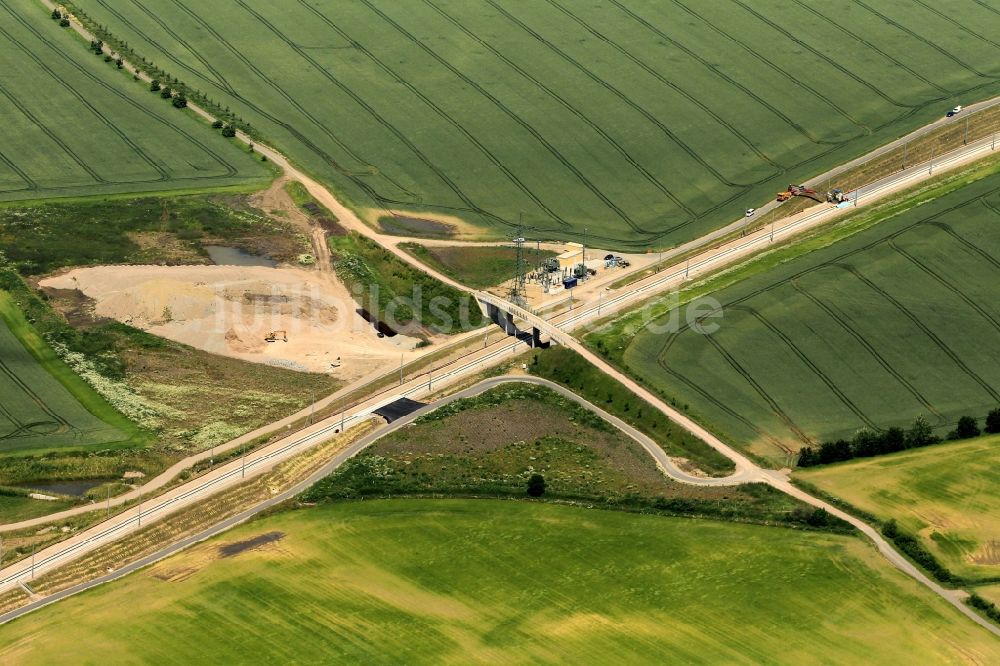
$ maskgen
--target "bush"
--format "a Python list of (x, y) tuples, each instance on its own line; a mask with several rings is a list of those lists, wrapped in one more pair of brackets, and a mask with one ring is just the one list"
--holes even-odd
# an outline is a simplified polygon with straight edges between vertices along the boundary
[(968, 439), (978, 437), (981, 433), (976, 419), (971, 416), (962, 416), (959, 420), (955, 430), (949, 434), (949, 439)]
[(544, 494), (546, 487), (546, 483), (542, 475), (536, 473), (530, 477), (527, 483), (527, 494), (532, 497), (540, 497)]
[(994, 434), (1000, 433), (1000, 408), (993, 409), (987, 416), (985, 423), (985, 433)]
[(222, 121), (217, 119), (216, 120), (212, 122), (211, 126), (215, 129), (221, 129), (224, 125)]
[(155, 92), (160, 91), (161, 87), (160, 81), (157, 79), (153, 79), (150, 83), (149, 89), (151, 92)]
[(969, 605), (982, 612), (993, 621), (1000, 623), (1000, 609), (994, 603), (987, 600), (973, 592), (968, 599)]
[(160, 96), (164, 99), (168, 99), (172, 97), (172, 89), (168, 86), (162, 88), (160, 92)]
[(69, 19), (64, 17), (59, 21), (59, 25), (62, 27), (69, 27), (70, 25), (70, 21)]
[(172, 105), (176, 108), (183, 108), (187, 107), (187, 100), (185, 96), (181, 94), (176, 95), (172, 101)]
[(52, 13), (51, 14), (51, 18), (54, 20), (59, 20), (63, 17), (58, 9), (53, 9)]
[(236, 136), (236, 132), (235, 128), (231, 125), (226, 125), (222, 130), (222, 137), (233, 138)]

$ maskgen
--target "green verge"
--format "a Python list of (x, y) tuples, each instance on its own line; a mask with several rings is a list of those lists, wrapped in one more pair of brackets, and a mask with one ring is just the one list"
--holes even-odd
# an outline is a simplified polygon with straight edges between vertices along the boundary
[[(416, 258), (452, 279), (477, 289), (484, 289), (502, 284), (513, 279), (517, 265), (516, 251), (513, 247), (497, 246), (457, 246), (449, 247), (427, 246), (416, 243), (400, 243), (400, 247)], [(527, 254), (533, 264), (548, 258), (555, 257), (557, 253), (547, 250), (539, 252), (528, 249)]]
[[(86, 662), (110, 662), (125, 654), (137, 661), (162, 664), (288, 662), (413, 663), (658, 663), (666, 656), (683, 663), (814, 663), (818, 658), (833, 663), (959, 663), (972, 654), (987, 664), (1000, 661), (997, 639), (889, 565), (870, 546), (855, 538), (746, 525), (598, 511), (539, 503), (480, 500), (391, 500), (342, 503), (275, 514), (237, 528), (131, 576), (72, 597), (11, 622), (0, 633), (0, 654), (25, 664), (58, 662), (67, 654)], [(231, 639), (249, 626), (269, 627)]]
[(620, 383), (604, 374), (571, 350), (560, 346), (533, 352), (527, 365), (530, 373), (564, 385), (603, 409), (625, 421), (656, 441), (668, 455), (687, 459), (700, 470), (714, 476), (727, 476), (735, 470), (733, 462), (703, 442), (693, 437)]
[(451, 334), (483, 327), (487, 321), (473, 298), (409, 265), (372, 240), (355, 232), (340, 236), (328, 236), (328, 243), (334, 256), (334, 267), (356, 301), (367, 311), (381, 320), (391, 314), (400, 332), (412, 335), (424, 335), (428, 333)]

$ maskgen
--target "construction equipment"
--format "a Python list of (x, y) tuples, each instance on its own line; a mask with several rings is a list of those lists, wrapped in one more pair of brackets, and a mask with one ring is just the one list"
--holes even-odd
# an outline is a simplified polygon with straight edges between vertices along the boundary
[(837, 188), (832, 191), (827, 192), (827, 202), (837, 204), (842, 203), (849, 200), (849, 196), (840, 188)]
[(798, 185), (790, 184), (785, 191), (777, 193), (776, 201), (781, 202), (786, 201), (794, 196), (801, 196), (813, 199), (821, 203), (824, 201), (822, 200), (816, 191), (803, 185)]
[(287, 332), (283, 330), (278, 330), (269, 332), (265, 337), (265, 341), (269, 343), (276, 342), (280, 338), (283, 342), (288, 342)]

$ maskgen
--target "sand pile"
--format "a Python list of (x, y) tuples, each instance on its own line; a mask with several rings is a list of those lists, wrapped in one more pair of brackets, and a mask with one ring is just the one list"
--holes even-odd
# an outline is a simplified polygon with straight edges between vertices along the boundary
[[(332, 372), (348, 380), (372, 372), (391, 359), (398, 361), (400, 353), (411, 351), (417, 340), (403, 336), (379, 339), (370, 325), (356, 313), (356, 305), (342, 285), (328, 274), (293, 268), (221, 266), (104, 266), (78, 269), (41, 281), (42, 288), (77, 289), (95, 302), (95, 314), (127, 323), (152, 333), (214, 353), (305, 371)], [(276, 333), (274, 343), (264, 340), (270, 333)]]

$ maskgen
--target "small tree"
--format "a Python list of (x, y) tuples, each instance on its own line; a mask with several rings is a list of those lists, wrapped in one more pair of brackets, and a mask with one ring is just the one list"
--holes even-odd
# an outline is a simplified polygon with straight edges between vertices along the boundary
[(153, 79), (150, 83), (149, 90), (152, 92), (156, 92), (160, 91), (161, 85), (159, 79)]
[(813, 527), (824, 527), (829, 525), (830, 517), (827, 511), (823, 508), (816, 508), (811, 511), (806, 520), (807, 524)]
[(542, 475), (535, 473), (529, 479), (527, 485), (527, 494), (532, 497), (539, 497), (544, 494), (546, 487), (546, 483)]
[(894, 539), (899, 534), (898, 525), (895, 519), (891, 519), (884, 523), (882, 528), (882, 532), (884, 536), (890, 539)]
[(66, 27), (70, 26), (70, 21), (68, 18), (64, 17), (59, 21), (59, 25), (62, 27)]
[(54, 8), (51, 14), (51, 18), (54, 20), (58, 20), (62, 18), (62, 16), (59, 10)]
[(161, 89), (160, 94), (161, 98), (168, 99), (172, 97), (172, 91), (170, 87), (166, 86)]
[(937, 442), (938, 438), (933, 435), (933, 431), (930, 425), (924, 417), (920, 416), (915, 420), (913, 425), (910, 430), (906, 433), (906, 439), (905, 443), (907, 448), (915, 448), (929, 445)]
[(994, 434), (1000, 433), (1000, 408), (996, 408), (991, 411), (986, 418), (985, 427), (985, 433)]
[(232, 138), (236, 136), (236, 132), (235, 128), (231, 125), (226, 125), (222, 130), (222, 137)]
[(172, 103), (175, 108), (185, 108), (187, 105), (187, 99), (183, 94), (179, 94), (173, 98)]
[(224, 124), (221, 120), (215, 119), (217, 120), (213, 121), (211, 126), (215, 129), (220, 129), (222, 128)]
[(971, 416), (962, 416), (959, 420), (955, 430), (948, 436), (953, 439), (967, 439), (979, 436), (981, 432), (976, 419)]

